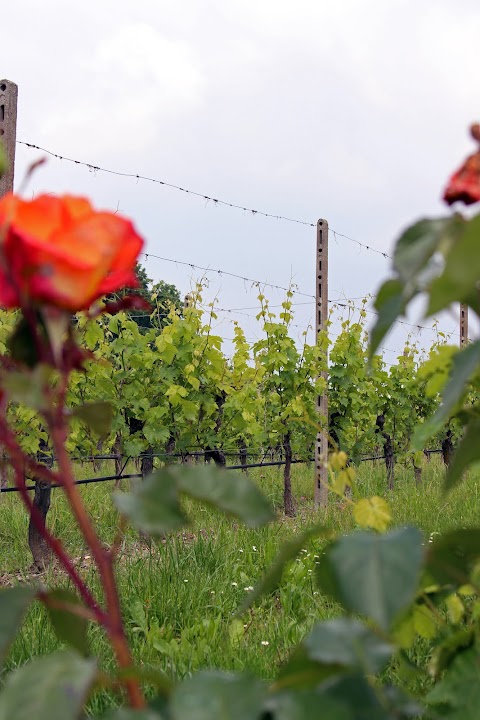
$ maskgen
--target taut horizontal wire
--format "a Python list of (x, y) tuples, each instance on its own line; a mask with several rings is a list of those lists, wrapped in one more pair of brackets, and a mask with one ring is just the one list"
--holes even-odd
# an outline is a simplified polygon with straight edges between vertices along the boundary
[[(215, 204), (247, 212), (255, 216), (256, 215), (309, 227), (315, 228), (318, 223), (301, 220), (248, 207), (211, 196), (205, 193), (196, 191), (182, 187), (173, 183), (132, 172), (122, 172), (102, 167), (96, 164), (86, 162), (65, 156), (59, 154), (35, 144), (24, 141), (16, 140), (17, 144), (43, 152), (57, 159), (66, 161), (77, 165), (86, 167), (91, 170), (97, 172), (101, 172), (118, 176), (140, 180), (164, 186), (192, 196), (198, 197), (204, 200), (213, 202)], [(356, 244), (365, 249), (378, 254), (382, 256), (386, 259), (391, 259), (390, 255), (346, 235), (331, 229), (335, 237), (340, 237)]]

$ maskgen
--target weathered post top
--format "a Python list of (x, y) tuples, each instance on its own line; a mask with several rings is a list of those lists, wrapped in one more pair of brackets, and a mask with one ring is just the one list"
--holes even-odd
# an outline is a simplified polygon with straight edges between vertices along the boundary
[(8, 161), (8, 167), (7, 171), (0, 180), (0, 198), (8, 192), (13, 190), (14, 176), (16, 133), (17, 106), (18, 88), (16, 84), (8, 80), (4, 79), (0, 81), (0, 141), (2, 141)]

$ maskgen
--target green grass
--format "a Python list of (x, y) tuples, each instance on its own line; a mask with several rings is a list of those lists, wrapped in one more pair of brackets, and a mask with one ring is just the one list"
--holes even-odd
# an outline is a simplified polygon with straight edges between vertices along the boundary
[[(282, 543), (296, 532), (319, 520), (321, 515), (312, 509), (313, 468), (296, 465), (293, 469), (293, 487), (299, 505), (296, 519), (280, 518), (265, 529), (251, 530), (199, 504), (185, 503), (193, 523), (183, 531), (149, 545), (129, 529), (125, 535), (118, 564), (118, 582), (125, 618), (135, 660), (139, 664), (161, 668), (172, 677), (180, 677), (202, 667), (217, 667), (234, 670), (248, 670), (268, 679), (315, 621), (333, 616), (337, 610), (315, 587), (313, 573), (322, 542), (312, 542), (287, 572), (278, 593), (266, 599), (243, 618), (244, 628), (231, 624), (235, 610), (275, 556)], [(392, 492), (387, 492), (384, 470), (380, 463), (363, 463), (358, 472), (359, 487), (363, 496), (382, 495), (390, 504), (395, 525), (416, 524), (429, 536), (452, 527), (469, 527), (478, 523), (480, 478), (473, 475), (446, 497), (442, 494), (443, 468), (438, 458), (425, 463), (422, 485), (416, 487), (411, 469), (396, 468), (396, 489)], [(18, 496), (12, 493), (1, 496), (0, 531), (1, 582), (11, 584), (27, 577), (31, 559), (27, 543), (27, 518)], [(8, 657), (8, 669), (23, 663), (33, 656), (49, 652), (59, 647), (43, 608), (36, 603), (29, 613)], [(60, 490), (54, 490), (48, 525), (62, 540), (79, 565), (88, 582), (98, 592), (98, 582), (83, 545)], [(112, 483), (82, 486), (82, 494), (103, 540), (111, 544), (116, 531), (117, 518), (111, 502)], [(282, 494), (282, 470), (265, 468), (251, 474), (280, 510)], [(354, 528), (350, 506), (333, 498), (325, 523), (340, 534)], [(105, 670), (112, 666), (110, 651), (101, 633), (94, 627), (90, 632), (92, 648)], [(64, 586), (69, 583), (61, 572), (52, 568), (41, 580), (48, 586)], [(99, 712), (115, 700), (103, 691), (92, 700), (91, 711)], [(77, 467), (77, 478), (85, 477), (93, 470), (89, 467)], [(111, 474), (112, 468), (106, 463), (98, 474)], [(429, 652), (426, 644), (419, 646), (419, 654)]]

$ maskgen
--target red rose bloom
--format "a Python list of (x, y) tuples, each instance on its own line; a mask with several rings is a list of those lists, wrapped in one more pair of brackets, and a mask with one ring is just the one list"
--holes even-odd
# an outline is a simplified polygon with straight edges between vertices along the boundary
[(443, 199), (450, 205), (457, 201), (462, 202), (467, 205), (480, 201), (480, 151), (470, 156), (469, 156), (462, 166), (450, 179), (444, 194)]
[[(450, 179), (444, 194), (443, 199), (450, 205), (457, 201), (462, 202), (467, 205), (480, 201), (480, 150), (467, 158), (463, 165)], [(470, 128), (470, 134), (475, 141), (480, 142), (480, 123), (473, 123)]]
[(137, 257), (144, 243), (136, 232), (131, 222), (115, 214), (95, 211), (87, 199), (68, 196), (59, 197), (44, 195), (27, 202), (9, 193), (0, 199), (0, 306), (12, 308), (35, 304), (45, 304), (75, 312), (89, 307), (93, 301), (106, 294), (126, 286), (135, 287), (139, 285), (134, 270)]

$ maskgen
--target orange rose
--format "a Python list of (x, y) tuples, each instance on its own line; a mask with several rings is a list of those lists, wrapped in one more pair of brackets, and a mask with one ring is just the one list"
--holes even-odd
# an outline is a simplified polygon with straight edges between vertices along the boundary
[(12, 308), (33, 304), (47, 304), (73, 312), (88, 308), (93, 301), (106, 294), (126, 286), (135, 287), (139, 284), (134, 271), (137, 257), (144, 242), (136, 232), (131, 222), (112, 213), (95, 211), (87, 199), (68, 196), (41, 195), (31, 201), (25, 201), (10, 193), (0, 199), (0, 306)]
[[(469, 156), (460, 168), (450, 179), (443, 196), (444, 201), (450, 205), (456, 202), (463, 202), (466, 206), (480, 201), (480, 150)], [(470, 128), (470, 133), (473, 139), (480, 144), (480, 123), (473, 123)]]

